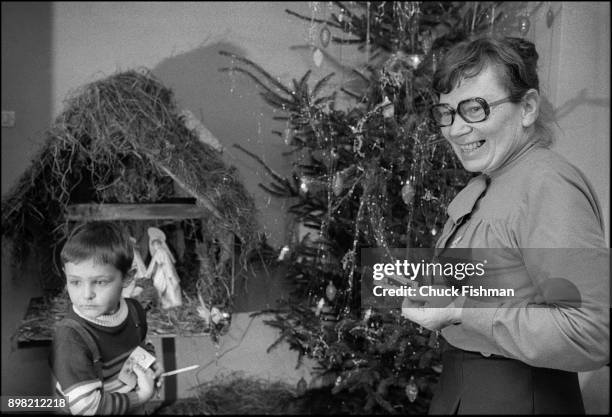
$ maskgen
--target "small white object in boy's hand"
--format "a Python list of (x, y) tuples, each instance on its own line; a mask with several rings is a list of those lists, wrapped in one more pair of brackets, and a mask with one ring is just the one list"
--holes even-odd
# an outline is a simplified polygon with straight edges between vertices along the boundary
[(136, 386), (137, 378), (133, 370), (133, 365), (137, 363), (144, 369), (149, 368), (155, 361), (157, 358), (138, 345), (132, 352), (126, 360), (119, 374), (118, 379), (132, 388)]
[(185, 372), (196, 369), (201, 366), (199, 365), (193, 365), (191, 366), (190, 366), (182, 368), (172, 371), (165, 372), (161, 374), (161, 377), (164, 377), (173, 375)]

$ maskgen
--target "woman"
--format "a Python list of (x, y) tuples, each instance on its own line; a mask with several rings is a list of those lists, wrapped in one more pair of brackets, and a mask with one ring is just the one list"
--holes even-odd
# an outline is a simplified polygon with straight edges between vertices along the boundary
[(578, 169), (549, 149), (552, 139), (540, 116), (541, 102), (536, 67), (538, 56), (533, 43), (520, 39), (487, 37), (460, 43), (447, 52), (433, 78), (433, 88), (439, 95), (439, 103), (432, 107), (431, 115), (467, 171), (478, 173), (449, 205), (447, 222), (436, 247), (441, 256), (455, 248), (468, 249), (490, 260), (488, 274), (478, 282), (516, 291), (514, 296), (458, 297), (444, 308), (419, 308), (424, 298), (406, 298), (402, 311), (403, 316), (432, 330), (440, 330), (444, 338), (443, 369), (429, 412), (433, 414), (452, 414), (489, 413), (496, 414), (585, 413), (576, 372), (600, 368), (609, 362), (609, 256), (604, 237), (602, 218), (597, 200), (588, 181)]

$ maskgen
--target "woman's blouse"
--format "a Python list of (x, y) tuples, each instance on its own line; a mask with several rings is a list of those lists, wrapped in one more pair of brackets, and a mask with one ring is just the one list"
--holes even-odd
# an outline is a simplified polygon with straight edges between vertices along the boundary
[(499, 292), (486, 296), (460, 296), (456, 303), (463, 306), (461, 323), (444, 328), (441, 333), (449, 343), (461, 349), (479, 352), (486, 356), (495, 354), (520, 360), (532, 366), (577, 371), (596, 369), (609, 362), (609, 250), (606, 246), (600, 209), (594, 191), (585, 176), (565, 159), (549, 149), (530, 147), (494, 173), (473, 178), (448, 206), (449, 217), (436, 247), (441, 257), (453, 247), (469, 250), (474, 259), (485, 260), (485, 276), (452, 284), (477, 288), (513, 289), (514, 294)]

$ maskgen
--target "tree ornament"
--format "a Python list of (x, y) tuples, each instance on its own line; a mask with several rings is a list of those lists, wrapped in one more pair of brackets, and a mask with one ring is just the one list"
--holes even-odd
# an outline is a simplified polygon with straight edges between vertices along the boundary
[(405, 81), (411, 66), (406, 54), (402, 51), (398, 51), (390, 56), (390, 57), (384, 64), (381, 70), (381, 84), (388, 84), (398, 89)]
[(331, 33), (326, 24), (321, 30), (320, 33), (320, 37), (319, 35), (321, 45), (325, 48), (329, 45), (331, 37)]
[(345, 13), (344, 9), (341, 9), (340, 12), (337, 17), (338, 22), (342, 23), (345, 17)]
[(528, 16), (521, 16), (518, 21), (518, 25), (520, 34), (524, 37), (528, 32), (530, 28), (530, 21)]
[(206, 327), (210, 326), (211, 316), (211, 312), (206, 305), (199, 291), (198, 293), (198, 298), (200, 305), (196, 309), (199, 316), (204, 320), (205, 326)]
[(330, 280), (328, 285), (326, 288), (326, 295), (329, 301), (333, 301), (336, 295), (337, 291), (337, 290), (332, 281)]
[(496, 7), (494, 3), (491, 7), (491, 10), (487, 12), (487, 15), (485, 19), (489, 21), (489, 31), (490, 33), (494, 33), (495, 22), (496, 14)]
[(343, 257), (341, 261), (342, 266), (343, 270), (347, 270), (354, 262), (355, 258), (355, 254), (354, 249), (350, 249), (352, 250), (347, 251)]
[(408, 399), (411, 403), (415, 401), (418, 395), (418, 387), (415, 381), (414, 376), (411, 376), (409, 381), (407, 385), (406, 384), (405, 392)]
[(553, 24), (554, 20), (554, 14), (551, 7), (549, 9), (546, 15), (546, 20), (547, 28), (551, 28)]
[(344, 181), (343, 177), (340, 172), (337, 172), (334, 177), (333, 184), (333, 192), (335, 196), (339, 196), (342, 192), (344, 188)]
[(322, 51), (318, 48), (316, 48), (313, 54), (313, 60), (316, 66), (319, 67), (321, 66), (323, 59), (323, 55)]
[(223, 318), (223, 316), (220, 310), (216, 307), (212, 307), (211, 311), (210, 312), (211, 321), (215, 324), (218, 324)]
[(438, 231), (436, 227), (434, 226), (431, 231), (431, 235), (435, 237), (438, 233)]
[(325, 305), (325, 299), (322, 297), (317, 304), (317, 306), (315, 310), (315, 315), (318, 317), (321, 313), (322, 310)]
[(437, 331), (432, 331), (430, 334), (430, 336), (428, 342), (428, 346), (435, 349), (435, 348), (439, 347), (439, 342), (438, 338), (439, 336), (439, 332)]
[(301, 177), (300, 182), (300, 190), (303, 194), (307, 194), (309, 190), (309, 186), (308, 182), (309, 182), (305, 177)]
[(285, 245), (281, 250), (279, 256), (277, 260), (279, 261), (283, 261), (286, 257), (290, 251), (290, 250), (289, 246)]
[(430, 190), (426, 190), (425, 194), (423, 197), (424, 200), (426, 201), (437, 200), (437, 199)]
[(303, 396), (306, 392), (307, 388), (307, 384), (306, 380), (302, 377), (301, 377), (297, 384), (296, 390), (298, 396)]
[(370, 307), (365, 311), (363, 320), (366, 324), (372, 314), (372, 308)]
[(289, 146), (290, 145), (291, 145), (293, 138), (293, 129), (289, 127), (288, 127), (284, 130), (283, 135), (283, 139), (285, 144)]
[(420, 64), (423, 60), (424, 56), (423, 54), (411, 54), (407, 55), (407, 61), (409, 65), (412, 69), (417, 69)]
[(433, 38), (430, 31), (428, 30), (422, 35), (421, 40), (423, 51), (425, 55), (429, 53), (433, 44)]
[(342, 380), (341, 376), (338, 376), (335, 381), (335, 384), (333, 385), (338, 386), (342, 381)]
[(338, 151), (337, 147), (333, 147), (330, 152), (331, 156), (334, 160), (338, 160), (340, 156), (340, 155)]
[(434, 72), (437, 70), (437, 66), (439, 58), (439, 52), (435, 51), (432, 54), (432, 72), (436, 73)]
[(402, 198), (405, 204), (410, 204), (414, 197), (416, 193), (416, 191), (413, 185), (411, 180), (406, 180), (406, 181), (401, 190), (401, 192)]
[(381, 104), (381, 108), (383, 109), (382, 113), (384, 118), (392, 118), (394, 115), (394, 106), (387, 96), (385, 96), (383, 101)]

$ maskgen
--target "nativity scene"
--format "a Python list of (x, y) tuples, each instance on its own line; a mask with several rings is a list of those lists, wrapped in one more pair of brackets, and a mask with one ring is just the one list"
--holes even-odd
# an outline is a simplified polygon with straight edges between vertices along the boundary
[[(32, 299), (28, 312), (16, 335), (18, 342), (50, 339), (54, 322), (60, 319), (68, 301), (63, 286), (62, 272), (58, 266), (58, 252), (72, 229), (83, 222), (99, 220), (116, 221), (128, 229), (134, 245), (134, 280), (123, 291), (123, 296), (137, 299), (149, 311), (150, 331), (159, 334), (201, 334), (211, 331), (210, 320), (202, 318), (202, 311), (219, 311), (223, 319), (216, 322), (226, 326), (231, 314), (233, 283), (236, 273), (261, 246), (254, 202), (238, 178), (235, 168), (227, 166), (222, 158), (223, 149), (216, 138), (187, 110), (178, 110), (171, 90), (165, 87), (146, 68), (122, 72), (81, 87), (66, 102), (66, 107), (46, 133), (46, 140), (31, 165), (2, 200), (2, 231), (11, 243), (12, 258), (17, 268), (33, 260), (40, 265), (40, 283), (45, 295), (42, 299)], [(166, 313), (174, 311), (170, 320)]]

